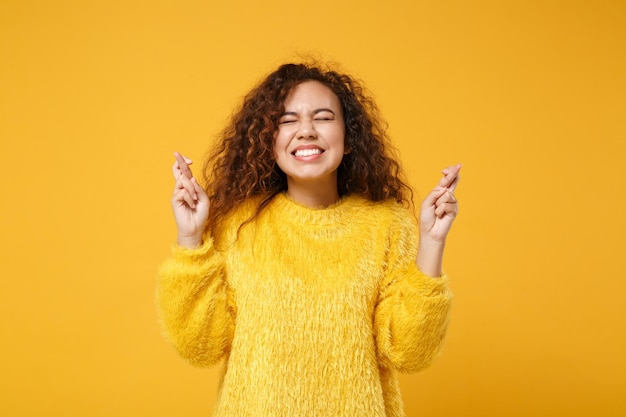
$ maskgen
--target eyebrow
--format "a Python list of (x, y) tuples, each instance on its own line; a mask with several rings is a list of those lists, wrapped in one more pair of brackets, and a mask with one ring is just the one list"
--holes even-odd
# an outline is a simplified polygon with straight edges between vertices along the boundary
[[(328, 108), (320, 108), (313, 111), (313, 113), (314, 115), (322, 112), (329, 112), (335, 115), (335, 112), (332, 110)], [(299, 114), (296, 112), (284, 112), (281, 116), (296, 116)]]

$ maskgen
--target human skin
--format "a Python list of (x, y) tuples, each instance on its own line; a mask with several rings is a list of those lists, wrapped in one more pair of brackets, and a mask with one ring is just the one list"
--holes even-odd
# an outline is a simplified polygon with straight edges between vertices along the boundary
[[(325, 85), (316, 81), (307, 81), (296, 86), (284, 102), (285, 111), (279, 120), (279, 126), (274, 136), (274, 153), (275, 161), (287, 177), (287, 192), (293, 200), (305, 206), (319, 208), (328, 206), (338, 201), (337, 170), (344, 155), (350, 151), (345, 148), (345, 129), (341, 107), (337, 96)], [(458, 203), (454, 195), (459, 181), (460, 164), (442, 169), (443, 177), (423, 201), (420, 208), (419, 225), (420, 237), (416, 262), (418, 268), (425, 274), (432, 277), (442, 276), (442, 265), (446, 239), (458, 211)], [(209, 198), (194, 178), (190, 168), (191, 160), (175, 152), (176, 160), (172, 168), (176, 183), (172, 203), (178, 231), (177, 241), (180, 246), (192, 248), (202, 244), (202, 235), (209, 211)]]
[(293, 200), (310, 207), (325, 207), (339, 200), (337, 181), (337, 170), (344, 156), (348, 151), (345, 147), (345, 128), (342, 108), (337, 97), (329, 87), (317, 81), (308, 81), (295, 86), (284, 102), (284, 113), (279, 119), (278, 128), (274, 135), (274, 156), (277, 164), (287, 177), (287, 193)]
[[(432, 277), (438, 277), (442, 275), (442, 269), (443, 257), (447, 235), (458, 212), (458, 202), (454, 196), (459, 180), (459, 172), (461, 168), (461, 164), (445, 168), (442, 172), (443, 176), (437, 185), (424, 200), (421, 205), (419, 221), (420, 237), (416, 262), (419, 269), (425, 274)], [(209, 198), (203, 189), (199, 185), (193, 176), (189, 166), (192, 161), (175, 152), (176, 161), (172, 168), (176, 183), (172, 203), (178, 231), (177, 242), (180, 246), (191, 248), (199, 246), (202, 242), (203, 226), (208, 218), (209, 206)]]
[(438, 277), (442, 275), (443, 255), (447, 236), (458, 213), (458, 202), (454, 194), (458, 184), (461, 164), (445, 168), (442, 172), (443, 176), (437, 185), (426, 197), (421, 204), (419, 222), (420, 236), (416, 264), (423, 273), (432, 277)]

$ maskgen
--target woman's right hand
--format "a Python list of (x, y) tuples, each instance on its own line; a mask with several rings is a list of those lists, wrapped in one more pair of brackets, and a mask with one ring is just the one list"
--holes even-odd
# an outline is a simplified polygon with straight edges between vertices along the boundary
[(209, 212), (209, 199), (205, 191), (196, 181), (189, 167), (192, 161), (177, 152), (174, 153), (176, 160), (172, 168), (173, 173), (176, 183), (172, 199), (172, 206), (178, 230), (177, 243), (181, 246), (189, 248), (193, 248), (201, 245), (204, 228)]

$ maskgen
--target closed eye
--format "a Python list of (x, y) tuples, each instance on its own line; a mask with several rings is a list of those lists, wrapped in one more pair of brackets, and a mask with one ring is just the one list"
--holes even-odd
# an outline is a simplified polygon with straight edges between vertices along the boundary
[(330, 109), (325, 108), (321, 108), (316, 110), (315, 110), (314, 114), (315, 114), (314, 120), (319, 121), (331, 121), (335, 119), (335, 113)]
[(286, 112), (281, 115), (281, 116), (278, 121), (279, 125), (292, 123), (296, 121), (297, 121), (297, 114), (294, 112)]

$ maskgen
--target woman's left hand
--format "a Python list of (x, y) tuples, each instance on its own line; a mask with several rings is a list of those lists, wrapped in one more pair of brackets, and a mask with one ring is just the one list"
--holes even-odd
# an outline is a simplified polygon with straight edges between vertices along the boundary
[(421, 206), (419, 221), (420, 231), (420, 240), (427, 238), (435, 242), (444, 243), (446, 239), (447, 235), (458, 212), (458, 202), (454, 194), (459, 181), (459, 172), (461, 168), (461, 164), (448, 167), (442, 171), (443, 176), (437, 185), (424, 200)]

